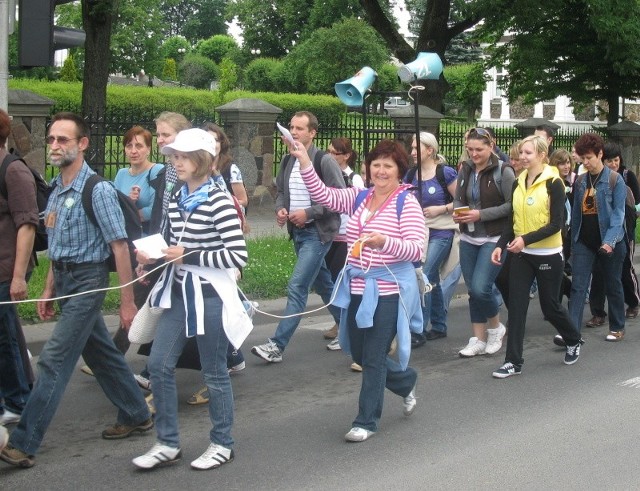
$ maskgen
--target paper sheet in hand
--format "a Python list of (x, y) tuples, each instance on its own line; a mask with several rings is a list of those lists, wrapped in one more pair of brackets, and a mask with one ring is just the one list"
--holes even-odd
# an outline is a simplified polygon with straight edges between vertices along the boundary
[(288, 143), (295, 147), (296, 143), (291, 134), (289, 130), (280, 124), (276, 123), (278, 129)]
[(161, 250), (168, 248), (168, 246), (162, 235), (158, 233), (133, 241), (133, 243), (137, 250), (146, 254), (151, 259), (158, 259), (163, 257), (166, 255)]

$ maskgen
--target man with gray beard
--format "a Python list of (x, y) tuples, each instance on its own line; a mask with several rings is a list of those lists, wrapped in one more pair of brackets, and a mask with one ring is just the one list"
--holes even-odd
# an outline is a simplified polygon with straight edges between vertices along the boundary
[[(59, 301), (60, 315), (50, 339), (46, 343), (39, 358), (37, 380), (20, 420), (0, 458), (10, 464), (25, 468), (34, 466), (34, 456), (54, 415), (80, 355), (92, 370), (106, 396), (118, 408), (117, 423), (101, 432), (104, 439), (126, 438), (135, 432), (146, 432), (153, 427), (148, 408), (122, 353), (116, 348), (107, 330), (101, 311), (106, 292), (94, 290), (107, 287), (109, 276), (105, 261), (113, 250), (120, 282), (123, 286), (132, 280), (132, 271), (123, 216), (114, 186), (106, 181), (99, 182), (93, 190), (92, 201), (98, 226), (94, 225), (83, 210), (81, 195), (86, 181), (94, 173), (84, 160), (84, 153), (89, 144), (89, 130), (83, 119), (72, 113), (59, 113), (53, 116), (47, 139), (51, 164), (60, 168), (60, 173), (53, 181), (53, 189), (44, 215), (48, 233), (50, 266), (43, 293), (37, 305), (38, 315), (43, 320), (51, 320), (55, 315), (53, 297), (76, 295)], [(123, 326), (128, 329), (136, 313), (131, 285), (121, 289), (120, 319)]]

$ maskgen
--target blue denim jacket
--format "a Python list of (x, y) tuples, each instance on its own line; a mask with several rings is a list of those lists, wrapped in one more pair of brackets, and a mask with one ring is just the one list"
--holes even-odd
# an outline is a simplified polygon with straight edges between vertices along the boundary
[[(613, 190), (609, 184), (611, 169), (605, 166), (601, 176), (595, 186), (596, 194), (595, 196), (598, 214), (598, 219), (602, 243), (614, 248), (616, 243), (624, 239), (624, 224), (626, 189), (622, 176), (618, 175)], [(588, 175), (584, 173), (584, 177), (579, 177), (574, 186), (574, 197), (571, 222), (572, 223), (571, 234), (572, 243), (576, 243), (579, 238), (582, 216), (582, 203), (587, 186)]]

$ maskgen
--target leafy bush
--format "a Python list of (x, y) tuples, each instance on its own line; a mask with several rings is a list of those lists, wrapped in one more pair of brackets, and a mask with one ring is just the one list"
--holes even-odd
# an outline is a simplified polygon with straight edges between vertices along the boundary
[(67, 82), (74, 82), (79, 80), (79, 74), (72, 55), (68, 55), (60, 71), (60, 80)]
[(278, 84), (277, 76), (277, 72), (282, 62), (273, 58), (257, 58), (249, 63), (244, 72), (244, 86), (249, 90), (254, 91), (277, 92), (281, 90), (282, 86)]
[(177, 68), (175, 60), (172, 58), (166, 58), (164, 64), (162, 75), (163, 80), (170, 80), (174, 81), (178, 79), (177, 74)]
[(192, 54), (188, 54), (179, 66), (179, 76), (180, 82), (193, 87), (201, 89), (208, 89), (212, 81), (217, 80), (219, 76), (219, 70), (216, 64), (210, 59), (200, 55)]
[(218, 87), (218, 91), (221, 97), (228, 92), (236, 88), (238, 83), (238, 66), (229, 58), (224, 58), (220, 65), (220, 77)]

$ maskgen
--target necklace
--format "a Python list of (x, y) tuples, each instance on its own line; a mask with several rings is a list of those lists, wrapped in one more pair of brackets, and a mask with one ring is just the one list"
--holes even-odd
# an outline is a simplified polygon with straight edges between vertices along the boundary
[(372, 197), (369, 204), (372, 208), (367, 208), (367, 214), (364, 220), (363, 225), (370, 221), (383, 206), (389, 201), (391, 197), (397, 189), (393, 189), (395, 190), (391, 191), (382, 198), (376, 206), (373, 206), (373, 202), (375, 198), (375, 190), (371, 195)]
[(590, 186), (591, 190), (590, 195), (595, 196), (596, 192), (595, 186), (600, 179), (602, 175), (602, 170), (595, 179), (595, 182), (592, 178), (592, 177), (591, 173), (588, 173), (589, 177)]

